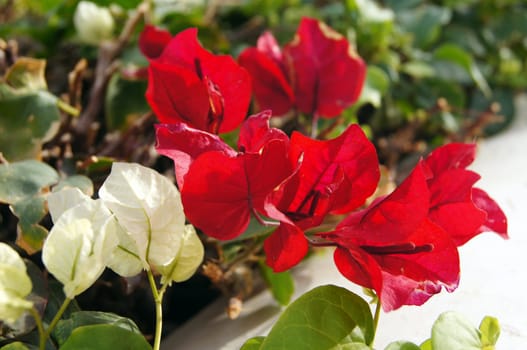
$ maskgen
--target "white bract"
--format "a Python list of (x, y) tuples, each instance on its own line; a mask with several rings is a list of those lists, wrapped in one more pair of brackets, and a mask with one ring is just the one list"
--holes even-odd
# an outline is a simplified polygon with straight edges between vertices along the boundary
[(65, 188), (59, 191), (50, 193), (47, 197), (48, 208), (53, 222), (57, 222), (59, 217), (67, 210), (87, 201), (91, 201), (90, 197), (77, 188)]
[[(203, 258), (203, 248), (195, 232), (185, 227), (185, 218), (179, 192), (173, 183), (152, 169), (136, 164), (115, 162), (112, 166), (112, 171), (99, 191), (99, 196), (116, 217), (119, 223), (126, 231), (128, 237), (121, 236), (119, 257), (115, 254), (112, 260), (112, 268), (126, 265), (125, 260), (119, 262), (120, 256), (129, 260), (135, 255), (142, 261), (144, 269), (149, 270), (152, 265), (156, 271), (171, 273), (172, 277), (165, 277), (166, 280), (182, 280), (191, 276)], [(194, 266), (191, 270), (188, 266)]]
[(193, 275), (203, 259), (204, 253), (203, 245), (192, 225), (186, 225), (185, 230), (181, 238), (181, 244), (176, 256), (174, 258), (168, 265), (160, 266), (156, 266), (157, 271), (162, 275), (161, 283), (170, 285), (172, 281), (179, 282), (187, 280)]
[(0, 242), (0, 319), (10, 324), (14, 323), (24, 312), (32, 308), (33, 304), (29, 301), (25, 299), (30, 293), (32, 289), (32, 283), (26, 271), (26, 267), (22, 259), (15, 250), (5, 243)]
[(100, 7), (94, 3), (89, 1), (80, 1), (75, 11), (73, 21), (80, 40), (89, 44), (98, 45), (103, 40), (112, 38), (114, 27), (114, 20), (108, 8), (104, 7)]
[(42, 259), (48, 271), (64, 285), (64, 293), (69, 298), (73, 298), (91, 286), (103, 272), (118, 242), (117, 233), (117, 224), (110, 212), (99, 200), (87, 199), (81, 203), (63, 212), (55, 223), (44, 243), (42, 251)]

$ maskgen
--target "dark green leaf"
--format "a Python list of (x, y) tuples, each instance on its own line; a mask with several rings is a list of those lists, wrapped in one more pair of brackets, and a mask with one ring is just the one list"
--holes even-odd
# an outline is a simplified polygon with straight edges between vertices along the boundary
[(151, 350), (151, 347), (142, 335), (138, 334), (115, 325), (101, 324), (97, 325), (83, 326), (75, 329), (65, 343), (61, 346), (61, 350), (122, 350), (126, 349), (141, 350)]
[(286, 305), (289, 303), (294, 292), (294, 281), (289, 271), (282, 272), (280, 273), (276, 273), (263, 262), (260, 262), (260, 269), (265, 280), (275, 300), (282, 305)]
[(5, 83), (0, 83), (0, 149), (8, 161), (14, 161), (38, 157), (42, 143), (51, 137), (56, 133), (60, 116), (57, 104), (57, 98), (48, 92), (43, 90), (27, 91), (27, 89), (14, 90)]
[(55, 340), (60, 346), (65, 343), (75, 329), (83, 326), (103, 324), (115, 326), (133, 333), (141, 335), (141, 333), (136, 324), (131, 320), (127, 318), (119, 316), (115, 314), (95, 311), (81, 311), (72, 313), (70, 318), (59, 321), (53, 334)]
[(429, 46), (435, 42), (439, 38), (441, 31), (441, 27), (449, 22), (451, 18), (451, 10), (447, 8), (427, 4), (412, 9), (399, 12), (397, 18), (398, 21), (405, 30), (413, 35), (414, 41), (414, 45), (419, 48), (424, 48)]
[(116, 73), (111, 79), (107, 90), (105, 106), (106, 125), (111, 130), (125, 130), (144, 114), (150, 110), (144, 96), (146, 91), (146, 81), (136, 80), (127, 80), (123, 79)]
[(373, 322), (369, 306), (362, 298), (343, 288), (330, 285), (315, 288), (306, 293), (290, 305), (283, 313), (261, 345), (261, 350), (302, 349), (329, 349), (337, 347), (341, 349), (369, 349), (368, 345), (373, 341)]
[(435, 59), (442, 60), (454, 63), (466, 70), (466, 71), (472, 78), (478, 87), (486, 96), (490, 96), (491, 92), (490, 88), (485, 78), (478, 67), (475, 63), (470, 53), (457, 45), (448, 43), (442, 45), (437, 49), (435, 50), (434, 55)]
[(56, 183), (59, 179), (57, 172), (53, 168), (46, 164), (35, 160), (29, 160), (7, 164), (0, 164), (0, 201), (11, 204), (13, 204), (24, 199), (29, 198), (40, 193), (42, 189)]
[[(259, 221), (252, 217), (251, 218), (249, 224), (246, 230), (240, 236), (228, 241), (231, 242), (235, 242), (258, 237), (262, 237), (267, 235), (274, 231), (278, 227), (273, 225), (267, 226), (263, 226)], [(273, 220), (268, 220), (271, 221)]]

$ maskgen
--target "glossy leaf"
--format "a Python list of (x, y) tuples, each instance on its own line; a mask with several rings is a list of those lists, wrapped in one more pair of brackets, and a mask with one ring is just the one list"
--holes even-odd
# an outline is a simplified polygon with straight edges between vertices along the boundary
[(294, 302), (285, 310), (261, 344), (259, 349), (264, 350), (297, 349), (301, 348), (312, 349), (328, 349), (335, 348), (364, 350), (368, 348), (373, 339), (373, 322), (369, 306), (362, 298), (343, 288), (330, 285), (326, 285), (314, 289), (306, 293)]
[(0, 348), (2, 350), (29, 350), (29, 349), (26, 345), (21, 342), (19, 342), (17, 341), (4, 346)]
[(42, 248), (42, 244), (48, 233), (47, 229), (40, 225), (39, 223), (46, 213), (45, 206), (45, 200), (43, 196), (37, 195), (18, 201), (11, 206), (12, 211), (19, 219), (18, 225), (19, 229), (17, 237), (17, 244), (28, 252), (30, 253), (38, 251)]
[(83, 326), (75, 329), (65, 343), (61, 346), (61, 350), (77, 350), (81, 349), (88, 350), (113, 349), (151, 350), (151, 347), (142, 335), (138, 334), (115, 325), (101, 324), (103, 325), (97, 325)]
[(53, 333), (54, 338), (60, 347), (65, 343), (75, 329), (85, 326), (102, 324), (107, 325), (112, 325), (136, 334), (142, 335), (136, 324), (131, 319), (119, 316), (115, 314), (96, 311), (79, 311), (71, 314), (69, 318), (60, 320), (57, 325)]
[(40, 193), (42, 189), (58, 182), (59, 177), (56, 171), (50, 166), (44, 163), (33, 160), (24, 161), (7, 164), (0, 164), (0, 190), (0, 201), (12, 204), (24, 199)]

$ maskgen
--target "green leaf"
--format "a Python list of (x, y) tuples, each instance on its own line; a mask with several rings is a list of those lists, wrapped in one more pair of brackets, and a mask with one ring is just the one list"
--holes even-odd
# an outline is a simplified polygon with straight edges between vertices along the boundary
[(413, 35), (414, 45), (419, 48), (426, 48), (438, 40), (443, 25), (449, 23), (452, 15), (451, 10), (447, 8), (433, 5), (423, 4), (424, 5), (402, 11), (397, 14), (397, 20), (403, 29)]
[(34, 160), (29, 160), (7, 164), (0, 164), (0, 201), (6, 203), (13, 204), (17, 202), (34, 196), (40, 193), (42, 189), (56, 183), (59, 179), (57, 172), (47, 164)]
[(487, 96), (491, 96), (491, 90), (485, 78), (469, 53), (459, 46), (451, 43), (446, 43), (437, 48), (434, 53), (434, 58), (438, 60), (442, 60), (454, 63), (463, 68), (471, 77), (481, 91)]
[(240, 349), (241, 350), (260, 350), (264, 340), (265, 340), (265, 337), (261, 336), (257, 336), (259, 337), (254, 337), (249, 339), (244, 343)]
[(151, 350), (150, 346), (143, 336), (115, 325), (101, 324), (97, 325), (83, 326), (75, 329), (65, 343), (61, 346), (60, 350), (93, 350), (112, 349), (116, 350), (120, 349)]
[(434, 67), (423, 61), (411, 61), (402, 65), (401, 70), (405, 73), (411, 76), (416, 78), (420, 78), (431, 77), (435, 75), (435, 71)]
[(29, 348), (24, 344), (20, 342), (13, 342), (13, 343), (6, 345), (0, 348), (0, 350), (29, 350)]
[(19, 219), (19, 231), (17, 240), (17, 244), (23, 248), (29, 253), (35, 252), (41, 249), (43, 241), (47, 234), (47, 230), (38, 224), (46, 213), (45, 204), (45, 200), (42, 195), (43, 189), (57, 182), (59, 177), (56, 171), (47, 164), (33, 160), (28, 160), (9, 164), (0, 164), (0, 202), (11, 204), (11, 210)]
[(273, 296), (276, 301), (282, 305), (286, 305), (289, 303), (294, 292), (294, 281), (290, 272), (288, 271), (276, 273), (270, 268), (262, 261), (260, 263), (260, 268), (263, 277), (270, 289)]
[(432, 345), (432, 341), (433, 340), (429, 339), (427, 340), (420, 345), (420, 349), (423, 350), (433, 350)]
[(73, 175), (66, 178), (60, 180), (58, 184), (53, 187), (53, 192), (59, 191), (65, 188), (77, 188), (81, 190), (85, 194), (91, 197), (93, 195), (94, 191), (93, 187), (93, 183), (90, 178), (83, 175)]
[(385, 349), (386, 350), (421, 350), (420, 347), (413, 343), (405, 341), (397, 341), (389, 344)]
[(486, 316), (482, 321), (479, 327), (481, 334), (481, 339), (482, 345), (487, 347), (494, 346), (497, 342), (500, 335), (500, 328), (499, 321), (495, 318), (490, 316)]
[(385, 94), (389, 87), (390, 82), (388, 77), (386, 73), (380, 68), (375, 66), (368, 66), (365, 84), (360, 97), (359, 101), (363, 103), (370, 103), (376, 107), (380, 107), (381, 103), (382, 96)]
[(45, 78), (45, 71), (46, 61), (41, 59), (37, 59), (25, 57), (21, 57), (10, 67), (5, 76), (5, 80), (12, 88), (19, 89), (25, 88), (30, 91), (41, 90), (47, 90), (47, 84)]
[(111, 79), (108, 86), (105, 105), (105, 113), (107, 125), (110, 130), (120, 130), (127, 129), (130, 125), (144, 114), (150, 110), (145, 98), (146, 85), (146, 81), (132, 80), (127, 80), (123, 79), (116, 73)]
[(57, 132), (60, 115), (57, 105), (57, 97), (44, 90), (27, 91), (27, 89), (23, 89), (15, 90), (5, 83), (0, 83), (0, 149), (6, 158), (11, 162), (31, 158), (38, 158), (42, 143), (51, 138)]
[(369, 349), (368, 345), (373, 341), (373, 322), (369, 306), (362, 298), (343, 288), (331, 285), (318, 287), (306, 293), (290, 305), (283, 313), (261, 345), (261, 350), (300, 349)]
[[(267, 226), (263, 226), (258, 220), (251, 216), (249, 224), (246, 230), (239, 236), (225, 243), (229, 243), (241, 241), (248, 239), (266, 236), (272, 232), (278, 227), (271, 225)], [(268, 221), (274, 221), (270, 219), (266, 218), (264, 219)]]
[(83, 326), (103, 324), (115, 326), (136, 334), (142, 335), (136, 324), (130, 319), (115, 314), (95, 311), (80, 311), (72, 313), (70, 318), (59, 321), (53, 334), (55, 340), (60, 346), (66, 342), (75, 329)]
[(482, 346), (480, 338), (480, 331), (472, 325), (464, 316), (456, 312), (451, 311), (441, 314), (432, 327), (432, 338), (431, 336), (433, 350), (451, 350), (455, 349), (472, 350), (481, 350)]

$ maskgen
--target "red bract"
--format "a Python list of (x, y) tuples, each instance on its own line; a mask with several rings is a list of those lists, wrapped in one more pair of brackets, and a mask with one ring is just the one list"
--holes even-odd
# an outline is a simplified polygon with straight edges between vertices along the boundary
[(351, 125), (345, 132), (335, 139), (326, 141), (314, 140), (296, 132), (291, 137), (291, 159), (297, 159), (302, 156), (303, 160), (299, 170), (281, 189), (277, 207), (301, 227), (305, 228), (317, 226), (329, 212), (346, 213), (358, 207), (375, 191), (380, 176), (376, 150), (358, 125)]
[(285, 47), (282, 53), (271, 33), (264, 33), (258, 41), (256, 48), (246, 49), (239, 57), (240, 64), (247, 68), (253, 79), (254, 90), (258, 106), (262, 109), (272, 109), (275, 115), (283, 115), (295, 106), (300, 112), (325, 117), (334, 117), (340, 114), (342, 110), (355, 102), (358, 98), (364, 82), (366, 66), (344, 37), (318, 20), (303, 17), (294, 40)]
[(176, 173), (186, 214), (190, 221), (208, 235), (220, 239), (231, 239), (241, 234), (246, 229), (251, 215), (259, 216), (271, 216), (278, 220), (285, 218), (267, 199), (268, 195), (295, 171), (297, 166), (288, 159), (289, 138), (280, 130), (268, 127), (270, 112), (266, 111), (248, 118), (241, 129), (239, 143), (240, 152), (236, 152), (215, 135), (189, 127), (182, 123), (174, 125), (161, 125), (157, 127), (157, 148), (160, 153), (168, 156), (175, 160)]
[(251, 91), (250, 78), (247, 72), (234, 61), (230, 56), (222, 55), (214, 55), (202, 48), (198, 42), (196, 29), (188, 29), (176, 35), (161, 49), (166, 40), (166, 35), (148, 26), (141, 36), (141, 49), (150, 60), (148, 85), (146, 96), (149, 103), (159, 120), (163, 123), (185, 122), (192, 127), (213, 133), (226, 132), (235, 129), (245, 118), (250, 99)]
[(494, 231), (504, 238), (507, 238), (507, 223), (505, 215), (495, 201), (488, 196), (483, 190), (473, 187), (474, 183), (481, 177), (477, 174), (465, 168), (474, 161), (476, 148), (475, 144), (466, 144), (452, 143), (437, 149), (428, 156), (424, 161), (429, 172), (430, 177), (427, 182), (431, 193), (431, 201), (429, 215), (430, 219), (447, 231), (458, 246), (463, 244), (478, 234), (485, 231)]
[(307, 240), (300, 230), (318, 226), (329, 212), (347, 212), (360, 206), (375, 190), (379, 177), (379, 170), (377, 158), (374, 146), (369, 142), (359, 126), (353, 124), (341, 135), (335, 139), (327, 141), (319, 141), (308, 138), (299, 133), (293, 133), (290, 144), (290, 160), (303, 159), (297, 172), (274, 193), (273, 202), (280, 211), (286, 215), (285, 219), (272, 216), (282, 223), (281, 227), (272, 234), (265, 242), (264, 247), (267, 258), (267, 263), (276, 272), (287, 270), (300, 262), (307, 252)]
[(335, 231), (318, 235), (336, 243), (335, 262), (340, 272), (348, 279), (358, 284), (375, 290), (381, 301), (384, 311), (395, 310), (403, 305), (421, 305), (444, 287), (450, 291), (456, 288), (459, 280), (459, 260), (456, 247), (446, 232), (427, 218), (429, 194), (422, 166), (418, 165), (412, 173), (392, 194), (375, 202), (366, 209), (352, 214), (339, 225)]
[(154, 59), (160, 56), (163, 51), (165, 47), (170, 41), (172, 37), (170, 33), (167, 31), (150, 25), (146, 25), (139, 38), (139, 42), (138, 43), (140, 51), (142, 52), (144, 56), (150, 59)]

